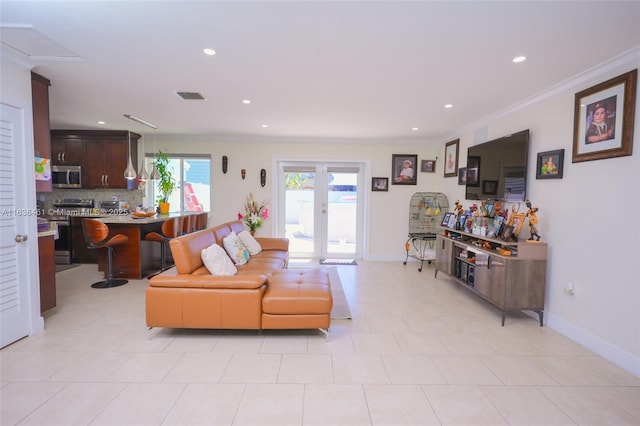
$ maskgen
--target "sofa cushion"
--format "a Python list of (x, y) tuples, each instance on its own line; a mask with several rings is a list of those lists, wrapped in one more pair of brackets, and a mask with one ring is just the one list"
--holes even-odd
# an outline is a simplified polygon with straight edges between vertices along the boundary
[(202, 230), (171, 239), (170, 244), (172, 256), (177, 269), (178, 274), (190, 274), (203, 267), (201, 254), (202, 250), (210, 246), (216, 242), (214, 234), (209, 230)]
[(237, 274), (237, 269), (223, 248), (216, 244), (212, 244), (211, 246), (203, 250), (201, 254), (202, 260), (205, 266), (211, 275), (215, 275), (228, 276)]
[(244, 265), (249, 261), (250, 255), (248, 251), (241, 241), (236, 233), (232, 231), (232, 232), (223, 239), (223, 244), (226, 251), (236, 265)]
[(262, 247), (258, 241), (251, 235), (249, 231), (244, 230), (240, 232), (239, 231), (238, 236), (251, 255), (252, 256), (259, 254), (262, 250)]

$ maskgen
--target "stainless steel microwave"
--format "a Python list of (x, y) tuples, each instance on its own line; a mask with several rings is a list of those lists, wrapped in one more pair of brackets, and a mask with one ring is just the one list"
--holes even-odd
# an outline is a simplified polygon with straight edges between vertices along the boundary
[(72, 166), (68, 166), (54, 165), (51, 167), (52, 185), (55, 188), (82, 188), (82, 169), (80, 165)]

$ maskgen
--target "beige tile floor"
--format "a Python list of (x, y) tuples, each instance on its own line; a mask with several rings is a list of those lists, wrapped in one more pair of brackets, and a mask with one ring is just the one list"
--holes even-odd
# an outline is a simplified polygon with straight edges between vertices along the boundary
[(504, 328), (500, 326), (500, 311), (445, 278), (434, 279), (432, 264), (419, 272), (416, 263), (359, 262), (358, 266), (337, 267), (354, 319), (333, 321), (328, 341), (319, 331), (231, 331), (146, 329), (144, 318), (145, 280), (132, 280), (123, 287), (102, 290), (90, 289), (89, 284), (101, 278), (95, 266), (87, 265), (57, 273), (58, 306), (45, 314), (45, 332), (22, 340), (1, 350), (0, 425), (506, 425), (640, 425), (640, 379), (621, 369), (524, 314), (509, 314)]

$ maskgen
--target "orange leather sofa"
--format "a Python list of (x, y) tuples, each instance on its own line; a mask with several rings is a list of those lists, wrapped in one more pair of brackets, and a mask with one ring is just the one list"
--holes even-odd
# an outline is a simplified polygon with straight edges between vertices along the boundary
[(146, 292), (146, 319), (148, 327), (225, 329), (274, 329), (329, 328), (332, 300), (328, 275), (324, 269), (286, 269), (289, 257), (288, 247), (289, 241), (285, 238), (256, 238), (262, 247), (262, 253), (250, 257), (248, 264), (237, 266), (238, 274), (233, 276), (212, 276), (202, 262), (201, 251), (215, 243), (222, 245), (222, 240), (233, 231), (238, 233), (245, 229), (241, 221), (234, 221), (171, 239), (170, 245), (175, 267), (150, 279)]

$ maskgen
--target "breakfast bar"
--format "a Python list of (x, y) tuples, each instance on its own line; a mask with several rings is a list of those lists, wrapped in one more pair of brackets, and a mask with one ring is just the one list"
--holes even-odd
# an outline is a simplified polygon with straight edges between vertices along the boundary
[[(151, 232), (161, 232), (162, 225), (166, 220), (200, 214), (200, 212), (186, 212), (182, 213), (158, 214), (148, 217), (140, 217), (132, 215), (117, 215), (95, 218), (109, 226), (109, 235), (122, 234), (129, 238), (128, 243), (114, 248), (113, 261), (113, 268), (116, 273), (117, 277), (135, 279), (139, 279), (158, 271), (160, 267), (160, 250), (159, 245), (145, 240), (145, 236)], [(101, 272), (106, 270), (106, 251), (101, 249), (98, 253), (98, 268)]]

